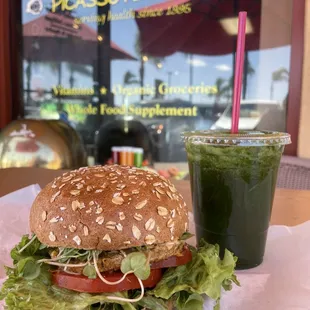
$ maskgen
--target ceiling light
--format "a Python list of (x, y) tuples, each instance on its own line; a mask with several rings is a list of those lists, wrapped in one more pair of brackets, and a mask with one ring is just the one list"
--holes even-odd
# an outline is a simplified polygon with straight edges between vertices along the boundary
[[(223, 18), (219, 20), (219, 22), (228, 35), (237, 35), (238, 33), (238, 17), (234, 17), (230, 18)], [(246, 23), (246, 34), (249, 34), (254, 32), (254, 30), (250, 19), (247, 16)]]

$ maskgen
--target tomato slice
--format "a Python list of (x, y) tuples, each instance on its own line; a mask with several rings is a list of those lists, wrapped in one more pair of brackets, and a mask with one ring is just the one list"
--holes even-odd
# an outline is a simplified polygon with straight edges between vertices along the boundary
[[(90, 279), (82, 275), (75, 275), (66, 273), (62, 271), (52, 272), (52, 279), (53, 283), (59, 287), (71, 290), (80, 292), (93, 293), (110, 293), (131, 290), (141, 288), (138, 280), (134, 274), (130, 274), (120, 283), (116, 285), (110, 285), (106, 284), (99, 278), (94, 279)], [(162, 273), (161, 269), (153, 269), (148, 279), (142, 281), (145, 288), (150, 288), (155, 287), (162, 277)], [(109, 281), (114, 282), (122, 278), (123, 274), (120, 272), (115, 272), (111, 273), (103, 273), (104, 278)]]
[(183, 256), (172, 256), (164, 260), (152, 263), (151, 265), (151, 269), (157, 269), (173, 267), (186, 264), (192, 260), (192, 254), (188, 247), (184, 247), (184, 249), (182, 255)]
[[(95, 293), (110, 293), (131, 290), (140, 288), (139, 282), (134, 274), (130, 274), (120, 283), (116, 285), (109, 285), (101, 281), (101, 279), (97, 277), (96, 279), (90, 279), (82, 275), (77, 275), (71, 274), (61, 271), (52, 272), (52, 282), (59, 287), (80, 292)], [(142, 281), (145, 288), (150, 288), (155, 287), (162, 277), (162, 269), (186, 264), (192, 260), (192, 254), (188, 247), (185, 246), (183, 251), (182, 256), (172, 256), (164, 260), (152, 263), (151, 266), (151, 272), (150, 276), (146, 281)], [(119, 272), (103, 273), (103, 275), (107, 281), (114, 282), (123, 277), (123, 273)]]

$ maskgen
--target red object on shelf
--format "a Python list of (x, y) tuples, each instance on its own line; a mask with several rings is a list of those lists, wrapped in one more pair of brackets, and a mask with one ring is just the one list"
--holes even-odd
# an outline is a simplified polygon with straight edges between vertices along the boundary
[(150, 164), (148, 160), (144, 160), (142, 163), (142, 166), (145, 167), (149, 166), (149, 164)]
[(168, 169), (168, 173), (172, 176), (177, 176), (179, 173), (179, 169), (176, 168), (176, 167), (172, 167)]
[(169, 178), (171, 177), (168, 171), (164, 170), (158, 170), (158, 174), (168, 179)]
[(106, 162), (106, 165), (112, 165), (113, 164), (113, 160), (111, 158), (107, 160), (109, 161)]
[(27, 141), (22, 141), (17, 143), (15, 149), (16, 152), (27, 153), (35, 153), (39, 150), (39, 146), (36, 142), (35, 140), (29, 140)]

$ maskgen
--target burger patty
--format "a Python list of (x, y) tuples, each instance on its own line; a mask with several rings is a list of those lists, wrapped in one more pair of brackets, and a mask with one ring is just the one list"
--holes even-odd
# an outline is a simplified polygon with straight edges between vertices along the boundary
[[(150, 263), (159, 261), (164, 260), (172, 256), (182, 256), (184, 246), (184, 242), (176, 242), (172, 243), (168, 243), (160, 244), (152, 246), (145, 248), (139, 249), (140, 252), (144, 252), (149, 258)], [(125, 255), (129, 252), (119, 252), (115, 253), (115, 254), (110, 252), (104, 253), (104, 255), (99, 257), (98, 266), (100, 271), (103, 272), (114, 270), (119, 270), (121, 266), (121, 263)]]
[[(142, 247), (138, 249), (134, 248), (123, 250), (125, 251), (118, 251), (104, 252), (99, 256), (97, 264), (100, 272), (104, 272), (120, 270), (122, 260), (126, 257), (127, 254), (137, 251), (145, 253), (149, 258), (150, 263), (159, 261), (164, 260), (172, 256), (182, 256), (183, 251), (184, 247), (184, 241), (175, 241), (177, 242), (172, 242), (160, 244), (155, 245), (146, 247)], [(79, 267), (73, 267), (71, 268), (67, 268), (68, 271), (78, 273), (82, 273), (83, 268)], [(70, 263), (74, 263), (72, 260)]]

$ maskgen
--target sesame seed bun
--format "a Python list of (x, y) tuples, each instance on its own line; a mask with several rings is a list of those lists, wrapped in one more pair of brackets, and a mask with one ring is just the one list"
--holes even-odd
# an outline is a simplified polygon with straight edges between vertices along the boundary
[(187, 231), (188, 223), (187, 207), (182, 197), (168, 180), (152, 172), (132, 167), (114, 165), (82, 168), (63, 175), (47, 185), (38, 195), (33, 204), (30, 214), (30, 228), (42, 243), (52, 247), (59, 247), (106, 250), (116, 250), (139, 246), (164, 243), (178, 240), (183, 233)]

